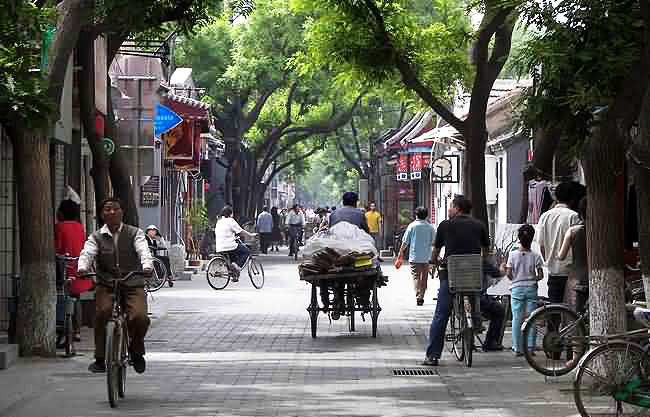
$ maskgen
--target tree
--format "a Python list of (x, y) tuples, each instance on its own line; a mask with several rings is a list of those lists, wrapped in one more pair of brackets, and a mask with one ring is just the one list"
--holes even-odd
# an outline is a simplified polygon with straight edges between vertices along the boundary
[[(431, 12), (429, 19), (422, 20), (422, 15), (415, 15), (413, 5), (421, 6), (420, 2), (358, 0), (320, 0), (313, 2), (295, 0), (297, 9), (311, 11), (314, 20), (309, 33), (310, 49), (302, 63), (307, 66), (327, 65), (370, 83), (397, 79), (460, 133), (465, 141), (465, 159), (463, 167), (464, 192), (474, 203), (474, 215), (487, 223), (487, 212), (485, 196), (485, 167), (484, 154), (487, 141), (486, 112), (490, 91), (509, 55), (513, 30), (517, 19), (519, 2), (489, 0), (480, 2), (483, 18), (473, 38), (471, 76), (466, 56), (470, 38), (467, 19), (462, 12), (462, 4), (451, 0), (435, 0), (433, 8), (419, 8)], [(457, 81), (472, 83), (469, 114), (465, 120), (461, 120), (452, 113), (446, 104), (453, 95)]]
[[(129, 2), (125, 0), (112, 0), (96, 4), (94, 11), (95, 17), (93, 25), (87, 25), (81, 35), (77, 47), (79, 64), (86, 70), (80, 72), (80, 87), (81, 117), (85, 133), (93, 158), (93, 168), (92, 173), (97, 207), (108, 195), (109, 183), (116, 195), (126, 203), (125, 222), (136, 226), (139, 224), (134, 194), (126, 164), (126, 159), (122, 154), (114, 117), (111, 96), (111, 88), (107, 90), (108, 113), (105, 119), (106, 134), (116, 143), (115, 152), (108, 158), (104, 153), (101, 139), (96, 130), (96, 115), (94, 81), (94, 41), (99, 34), (107, 36), (107, 72), (122, 43), (128, 38), (145, 39), (164, 36), (175, 30), (183, 34), (192, 33), (196, 28), (209, 22), (223, 7), (222, 0), (197, 0), (178, 2), (151, 1)], [(230, 6), (237, 12), (249, 2), (239, 2)]]
[(545, 4), (532, 6), (528, 16), (529, 22), (544, 30), (529, 43), (527, 64), (529, 68), (543, 68), (537, 79), (536, 94), (528, 99), (529, 116), (541, 127), (555, 126), (560, 128), (583, 162), (587, 187), (588, 206), (587, 223), (590, 278), (590, 329), (593, 334), (615, 333), (625, 329), (623, 286), (623, 223), (620, 217), (621, 201), (611, 197), (617, 195), (617, 184), (622, 177), (626, 152), (630, 145), (630, 129), (638, 117), (647, 87), (650, 67), (648, 52), (650, 45), (650, 19), (647, 0), (632, 1), (620, 0), (607, 1), (573, 0), (552, 7)]
[[(17, 320), (17, 338), (21, 355), (53, 355), (55, 351), (55, 278), (52, 203), (50, 184), (49, 143), (48, 129), (57, 118), (68, 61), (88, 12), (88, 3), (82, 0), (63, 0), (54, 9), (50, 2), (10, 1), (3, 10), (6, 14), (0, 22), (0, 94), (0, 122), (12, 140), (17, 168), (16, 172), (18, 195), (20, 238), (20, 268), (21, 274)], [(43, 37), (42, 27), (53, 22), (56, 17), (58, 21), (49, 51), (45, 50), (42, 55), (47, 58), (48, 63), (43, 72), (33, 72), (41, 63), (41, 44)]]
[[(207, 87), (207, 100), (211, 103), (216, 127), (227, 143), (227, 197), (234, 205), (235, 211), (249, 218), (253, 215), (271, 179), (278, 173), (322, 149), (324, 137), (346, 124), (361, 95), (353, 90), (347, 94), (333, 88), (331, 77), (326, 71), (316, 71), (310, 74), (302, 74), (290, 65), (290, 59), (304, 47), (304, 15), (290, 13), (287, 0), (256, 1), (255, 9), (243, 23), (233, 25), (223, 19), (200, 31), (195, 37), (184, 41), (179, 58), (180, 65), (192, 66), (196, 81)], [(302, 147), (302, 152), (293, 152)]]

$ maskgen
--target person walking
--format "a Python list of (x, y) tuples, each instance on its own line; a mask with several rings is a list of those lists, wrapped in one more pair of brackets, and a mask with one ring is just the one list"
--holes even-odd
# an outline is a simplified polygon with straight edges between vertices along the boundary
[[(506, 275), (513, 281), (510, 286), (511, 292), (512, 327), (512, 351), (517, 356), (523, 355), (521, 326), (526, 315), (531, 313), (537, 306), (538, 283), (543, 277), (543, 260), (539, 254), (531, 250), (531, 245), (536, 231), (533, 226), (526, 224), (518, 228), (518, 237), (520, 244), (520, 248), (510, 252), (505, 268)], [(529, 346), (534, 346), (534, 332), (529, 335)]]
[(280, 252), (278, 247), (282, 241), (281, 226), (281, 218), (278, 212), (278, 208), (274, 206), (271, 209), (271, 214), (273, 223), (271, 235), (271, 251), (273, 250), (273, 246), (275, 246), (275, 252)]
[(256, 225), (257, 232), (260, 234), (260, 249), (262, 254), (267, 254), (269, 245), (271, 244), (271, 239), (273, 227), (273, 218), (271, 214), (268, 210), (268, 206), (264, 206), (259, 214), (257, 218)]
[(416, 296), (416, 305), (421, 307), (424, 303), (424, 297), (427, 287), (427, 283), (430, 267), (429, 262), (436, 229), (427, 221), (428, 211), (425, 207), (419, 207), (415, 209), (415, 220), (409, 224), (404, 235), (400, 249), (400, 257), (404, 258), (407, 246), (409, 249), (409, 258)]
[[(105, 372), (105, 326), (112, 313), (112, 300), (113, 280), (121, 278), (131, 271), (142, 271), (145, 276), (151, 276), (153, 269), (152, 256), (142, 229), (123, 223), (124, 205), (118, 198), (109, 197), (100, 204), (99, 211), (104, 224), (102, 228), (90, 235), (81, 252), (78, 263), (78, 275), (84, 275), (90, 272), (93, 262), (96, 262), (97, 284), (95, 291), (96, 310), (94, 331), (95, 335), (95, 360), (88, 368), (92, 373)], [(121, 287), (122, 295), (128, 310), (128, 328), (130, 336), (130, 358), (136, 373), (143, 373), (146, 367), (144, 339), (150, 323), (144, 286), (144, 277), (137, 277), (124, 282)]]
[(563, 261), (558, 257), (564, 237), (571, 226), (579, 224), (580, 220), (579, 215), (568, 207), (573, 197), (572, 192), (574, 187), (570, 182), (559, 183), (555, 190), (555, 196), (557, 203), (552, 209), (542, 214), (539, 220), (537, 238), (537, 242), (540, 247), (541, 254), (547, 266), (549, 275), (548, 282), (548, 298), (553, 303), (562, 303), (564, 299), (565, 289), (569, 273), (569, 265), (573, 262), (570, 253)]
[(370, 235), (372, 236), (375, 242), (375, 246), (379, 249), (381, 245), (381, 241), (380, 237), (382, 229), (382, 217), (381, 213), (376, 210), (376, 206), (374, 202), (369, 204), (369, 209), (366, 211), (365, 215), (367, 222)]
[[(455, 196), (448, 210), (449, 219), (440, 223), (435, 238), (431, 258), (435, 264), (439, 265), (438, 274), (440, 284), (435, 312), (429, 331), (429, 339), (425, 353), (425, 359), (421, 364), (427, 366), (438, 366), (444, 344), (446, 329), (450, 315), (452, 298), (450, 293), (446, 265), (446, 257), (454, 255), (487, 253), (490, 243), (486, 225), (470, 216), (472, 205), (471, 201), (461, 196)], [(445, 250), (445, 259), (441, 262), (438, 257), (443, 246)]]

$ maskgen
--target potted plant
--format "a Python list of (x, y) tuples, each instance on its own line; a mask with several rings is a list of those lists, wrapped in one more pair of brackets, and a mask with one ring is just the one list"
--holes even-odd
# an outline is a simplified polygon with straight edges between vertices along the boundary
[(192, 207), (186, 211), (185, 218), (185, 222), (188, 228), (187, 233), (188, 242), (187, 249), (190, 261), (189, 262), (190, 266), (200, 266), (200, 253), (199, 249), (200, 233), (205, 230), (209, 223), (207, 208), (202, 202), (194, 201)]

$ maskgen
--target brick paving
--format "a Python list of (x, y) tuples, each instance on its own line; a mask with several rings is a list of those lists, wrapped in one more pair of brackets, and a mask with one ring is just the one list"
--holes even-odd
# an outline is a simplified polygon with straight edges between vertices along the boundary
[[(86, 368), (93, 355), (89, 329), (85, 329), (78, 357), (22, 360), (11, 368), (0, 373), (0, 416), (15, 417), (47, 416), (58, 417), (95, 416), (409, 416), (577, 416), (570, 390), (570, 377), (548, 383), (528, 368), (523, 358), (516, 358), (508, 353), (476, 353), (472, 369), (465, 368), (446, 352), (434, 376), (393, 377), (392, 369), (419, 367), (433, 310), (436, 288), (429, 288), (424, 307), (416, 307), (408, 267), (397, 271), (386, 261), (384, 271), (390, 278), (388, 286), (380, 289), (379, 300), (383, 310), (380, 314), (377, 339), (372, 339), (369, 316), (364, 323), (357, 315), (356, 333), (349, 333), (347, 319), (330, 322), (325, 314), (319, 317), (318, 339), (312, 339), (306, 309), (311, 288), (298, 280), (296, 264), (282, 253), (261, 257), (267, 274), (263, 290), (255, 290), (245, 276), (222, 291), (214, 291), (206, 283), (203, 275), (196, 275), (193, 281), (180, 281), (172, 288), (165, 288), (154, 294), (150, 309), (156, 318), (147, 338), (147, 372), (141, 376), (129, 371), (127, 382), (127, 395), (113, 411), (106, 401), (105, 376), (88, 374)], [(504, 345), (509, 346), (508, 333)]]

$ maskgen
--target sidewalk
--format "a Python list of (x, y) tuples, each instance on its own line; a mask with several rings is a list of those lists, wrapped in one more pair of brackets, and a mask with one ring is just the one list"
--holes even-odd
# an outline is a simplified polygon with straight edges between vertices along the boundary
[[(222, 291), (210, 290), (202, 274), (191, 281), (178, 281), (173, 288), (164, 288), (154, 295), (152, 309), (161, 315), (147, 336), (147, 372), (141, 376), (129, 371), (126, 397), (115, 411), (108, 408), (104, 376), (89, 374), (86, 369), (92, 355), (84, 334), (83, 355), (73, 358), (22, 360), (7, 371), (0, 371), (0, 416), (22, 417), (39, 416), (254, 416), (569, 416), (577, 415), (570, 387), (570, 377), (549, 383), (529, 368), (523, 358), (515, 358), (508, 352), (475, 354), (473, 368), (467, 369), (446, 351), (434, 376), (393, 377), (393, 368), (421, 368), (418, 364), (423, 358), (424, 341), (435, 305), (432, 300), (438, 288), (429, 288), (424, 306), (416, 308), (408, 267), (397, 271), (386, 261), (383, 270), (390, 278), (388, 286), (379, 290), (379, 301), (382, 307), (376, 340), (371, 337), (369, 317), (364, 323), (357, 315), (357, 332), (349, 334), (346, 318), (331, 322), (322, 314), (319, 319), (318, 338), (312, 340), (307, 312), (310, 287), (299, 281), (295, 263), (287, 257), (286, 251), (261, 257), (267, 275), (263, 290), (255, 290), (245, 276)], [(503, 344), (509, 346), (509, 332)]]

